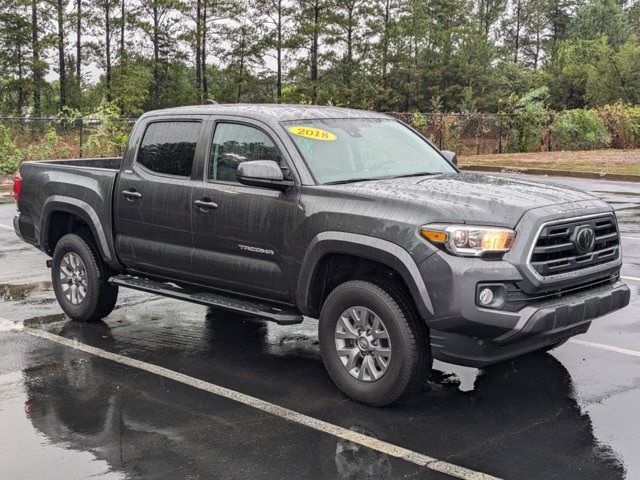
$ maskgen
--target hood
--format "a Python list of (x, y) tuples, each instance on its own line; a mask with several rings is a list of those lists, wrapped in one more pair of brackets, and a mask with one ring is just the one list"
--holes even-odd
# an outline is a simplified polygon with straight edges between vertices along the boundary
[(473, 173), (458, 173), (433, 176), (427, 176), (367, 181), (339, 186), (343, 191), (351, 193), (392, 200), (417, 202), (432, 210), (447, 210), (451, 215), (451, 221), (462, 221), (466, 223), (514, 227), (525, 212), (537, 208), (589, 200), (597, 200), (595, 196), (568, 187), (551, 185), (525, 180)]

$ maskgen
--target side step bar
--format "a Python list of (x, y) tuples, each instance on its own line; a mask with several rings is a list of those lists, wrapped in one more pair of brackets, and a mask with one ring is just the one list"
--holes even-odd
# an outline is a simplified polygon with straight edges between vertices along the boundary
[(297, 324), (302, 323), (303, 317), (295, 311), (255, 301), (240, 299), (215, 293), (205, 292), (192, 293), (178, 287), (165, 283), (123, 275), (115, 275), (108, 280), (111, 284), (190, 302), (221, 309), (260, 317), (283, 325), (288, 324)]

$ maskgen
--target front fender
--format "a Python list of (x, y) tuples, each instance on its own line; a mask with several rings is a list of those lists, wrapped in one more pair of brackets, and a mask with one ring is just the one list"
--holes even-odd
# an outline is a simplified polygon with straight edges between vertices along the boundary
[(420, 314), (423, 319), (430, 318), (433, 314), (433, 306), (424, 281), (413, 258), (405, 249), (389, 241), (364, 235), (337, 231), (327, 231), (317, 235), (312, 239), (304, 257), (299, 275), (296, 293), (296, 304), (303, 313), (309, 314), (310, 308), (310, 291), (314, 273), (322, 257), (328, 254), (347, 254), (379, 262), (395, 270), (405, 282)]

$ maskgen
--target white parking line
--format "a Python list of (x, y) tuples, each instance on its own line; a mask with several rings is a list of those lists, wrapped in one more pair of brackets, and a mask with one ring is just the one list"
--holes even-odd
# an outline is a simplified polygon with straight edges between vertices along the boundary
[(14, 228), (12, 226), (8, 226), (3, 224), (0, 224), (0, 228), (5, 228), (3, 229), (12, 230), (13, 232)]
[(357, 432), (311, 417), (243, 393), (229, 389), (177, 372), (152, 364), (113, 353), (53, 334), (42, 330), (24, 327), (15, 329), (33, 336), (48, 340), (59, 344), (68, 347), (134, 368), (149, 372), (237, 402), (313, 429), (363, 446), (394, 457), (399, 458), (417, 465), (464, 480), (498, 480), (496, 477), (433, 458)]
[(640, 351), (637, 351), (624, 348), (617, 347), (609, 345), (592, 342), (573, 338), (568, 342), (580, 345), (614, 352), (637, 357), (640, 357)]
[(629, 240), (640, 240), (640, 237), (628, 236), (621, 236), (622, 239)]
[(640, 277), (628, 276), (621, 276), (622, 279), (627, 280), (636, 281), (640, 281)]

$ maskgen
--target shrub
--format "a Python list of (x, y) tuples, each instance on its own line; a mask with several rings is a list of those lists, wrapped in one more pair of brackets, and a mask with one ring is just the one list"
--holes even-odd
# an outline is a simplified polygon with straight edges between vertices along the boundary
[(463, 112), (463, 113), (452, 115), (445, 115), (442, 120), (442, 144), (443, 148), (454, 151), (460, 154), (465, 154), (469, 152), (469, 148), (461, 140), (461, 136), (470, 123), (475, 117), (475, 115), (469, 112)]
[(123, 151), (128, 139), (128, 133), (129, 129), (127, 123), (121, 120), (118, 107), (111, 103), (103, 102), (97, 109), (95, 113), (88, 118), (89, 122), (93, 121), (97, 123), (95, 130), (89, 136), (86, 143), (85, 150), (87, 156), (102, 157), (115, 156), (122, 155)]
[(543, 131), (545, 123), (547, 122), (548, 114), (544, 104), (548, 97), (548, 87), (541, 87), (527, 93), (520, 98), (512, 96), (507, 103), (505, 110), (508, 119), (509, 137), (508, 150), (514, 152), (523, 152), (538, 151), (542, 145)]
[(611, 141), (611, 136), (608, 131), (604, 122), (598, 115), (598, 111), (591, 109), (576, 109), (574, 110), (567, 110), (559, 114), (553, 121), (551, 128), (555, 142), (558, 148), (562, 150), (586, 150), (609, 147)]
[(632, 146), (636, 148), (640, 148), (640, 106), (634, 106), (628, 108), (629, 113), (635, 134), (635, 140)]
[(440, 128), (437, 123), (437, 119), (432, 118), (432, 116), (428, 114), (424, 114), (417, 111), (410, 114), (410, 119), (409, 117), (408, 123), (421, 133), (429, 138), (433, 142), (437, 144), (438, 140), (434, 134), (434, 130), (436, 131)]
[(412, 126), (419, 130), (426, 130), (428, 126), (429, 122), (427, 116), (420, 112), (416, 111), (411, 116), (410, 122)]
[(9, 137), (8, 130), (4, 125), (0, 125), (0, 174), (12, 174), (17, 171), (22, 157), (22, 153)]
[(72, 149), (63, 140), (57, 133), (54, 128), (48, 128), (42, 137), (32, 143), (24, 149), (24, 160), (34, 160), (57, 159), (70, 157), (72, 153)]
[[(621, 103), (617, 103), (612, 105), (606, 105), (598, 109), (598, 114), (605, 124), (611, 136), (611, 146), (615, 148), (632, 148), (640, 137), (640, 116), (634, 116), (634, 107)], [(636, 106), (637, 114), (640, 114), (640, 109), (639, 111)]]

